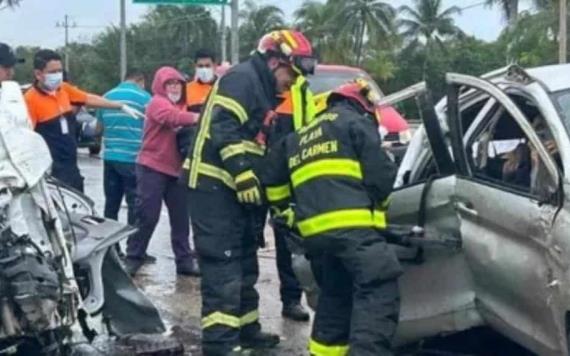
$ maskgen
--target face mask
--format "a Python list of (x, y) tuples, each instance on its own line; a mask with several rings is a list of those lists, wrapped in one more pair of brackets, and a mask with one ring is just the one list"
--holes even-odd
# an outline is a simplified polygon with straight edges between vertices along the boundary
[(58, 89), (61, 84), (63, 80), (63, 75), (62, 71), (57, 73), (49, 73), (45, 75), (45, 78), (43, 84), (48, 91), (54, 91)]
[(214, 72), (212, 68), (197, 68), (196, 73), (197, 77), (201, 82), (206, 83), (213, 81), (214, 77)]
[(176, 94), (171, 93), (167, 93), (167, 95), (170, 101), (174, 103), (178, 103), (179, 102), (181, 98), (181, 94), (180, 93)]

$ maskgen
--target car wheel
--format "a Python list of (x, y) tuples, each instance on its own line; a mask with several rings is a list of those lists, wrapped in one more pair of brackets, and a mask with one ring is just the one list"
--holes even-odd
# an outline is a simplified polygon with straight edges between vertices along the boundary
[(99, 144), (92, 146), (89, 147), (89, 151), (90, 155), (98, 155), (100, 153), (101, 149), (101, 145)]

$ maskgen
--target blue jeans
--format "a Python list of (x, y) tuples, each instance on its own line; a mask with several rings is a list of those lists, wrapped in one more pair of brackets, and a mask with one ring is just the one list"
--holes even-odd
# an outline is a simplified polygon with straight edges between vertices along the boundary
[(135, 219), (136, 185), (137, 187), (135, 164), (115, 161), (104, 161), (104, 183), (105, 203), (104, 216), (114, 220), (118, 220), (118, 215), (123, 197), (125, 197), (128, 208), (128, 216), (127, 221), (129, 225), (135, 225)]

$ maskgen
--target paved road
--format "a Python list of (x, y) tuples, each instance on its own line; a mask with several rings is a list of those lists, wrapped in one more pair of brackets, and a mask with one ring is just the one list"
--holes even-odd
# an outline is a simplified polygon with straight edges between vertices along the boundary
[[(178, 277), (175, 272), (174, 256), (170, 246), (169, 229), (167, 211), (163, 209), (160, 221), (151, 241), (149, 249), (149, 253), (158, 259), (156, 264), (144, 266), (137, 277), (138, 284), (150, 297), (156, 304), (166, 322), (186, 341), (186, 348), (190, 355), (200, 355), (197, 345), (199, 336), (200, 307), (201, 303), (199, 279), (190, 277)], [(280, 355), (303, 355), (310, 330), (309, 323), (301, 323), (284, 320), (281, 316), (281, 304), (279, 298), (279, 286), (275, 264), (273, 237), (269, 229), (266, 233), (267, 239), (267, 247), (260, 251), (259, 260), (261, 274), (258, 283), (258, 288), (261, 298), (260, 306), (261, 322), (266, 330), (282, 335), (281, 345), (273, 354)], [(97, 211), (102, 214), (104, 201), (102, 178), (102, 161), (98, 158), (88, 156), (85, 152), (80, 152), (80, 165), (82, 174), (85, 178), (85, 193), (95, 201)], [(126, 205), (121, 208), (120, 221), (126, 221)]]
[[(167, 211), (163, 209), (160, 221), (150, 244), (149, 253), (158, 258), (157, 264), (144, 266), (136, 280), (138, 284), (156, 304), (162, 316), (175, 335), (184, 341), (188, 355), (201, 355), (199, 348), (200, 325), (200, 307), (201, 303), (199, 279), (190, 277), (177, 277), (175, 270), (174, 257), (170, 247), (169, 229)], [(260, 306), (261, 322), (265, 329), (282, 336), (281, 345), (274, 351), (263, 356), (286, 355), (291, 356), (306, 355), (306, 345), (310, 331), (310, 325), (306, 323), (298, 323), (283, 319), (280, 314), (279, 285), (276, 271), (272, 233), (266, 230), (267, 247), (259, 252), (259, 260), (261, 273), (258, 283), (258, 289), (261, 297)], [(437, 338), (423, 342), (400, 351), (400, 355), (518, 355), (529, 355), (531, 354), (488, 329), (480, 329), (446, 338)], [(86, 152), (80, 152), (80, 168), (85, 180), (86, 193), (95, 201), (97, 211), (102, 213), (104, 201), (102, 178), (102, 162), (99, 158), (88, 156)], [(122, 206), (120, 220), (126, 222), (126, 206)]]

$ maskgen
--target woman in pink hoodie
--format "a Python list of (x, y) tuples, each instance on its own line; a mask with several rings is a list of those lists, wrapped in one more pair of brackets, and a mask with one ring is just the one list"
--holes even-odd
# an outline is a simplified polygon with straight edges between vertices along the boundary
[(171, 228), (171, 244), (175, 255), (178, 274), (195, 275), (200, 273), (189, 243), (189, 216), (186, 197), (186, 188), (176, 183), (181, 169), (182, 159), (177, 149), (176, 132), (180, 127), (196, 124), (199, 115), (185, 111), (185, 99), (183, 94), (184, 78), (176, 69), (169, 67), (162, 67), (155, 74), (152, 86), (153, 97), (147, 107), (142, 146), (137, 159), (137, 222), (138, 232), (127, 240), (127, 258), (125, 262), (128, 272), (133, 276), (143, 264), (150, 239), (158, 222), (163, 200), (167, 206)]

